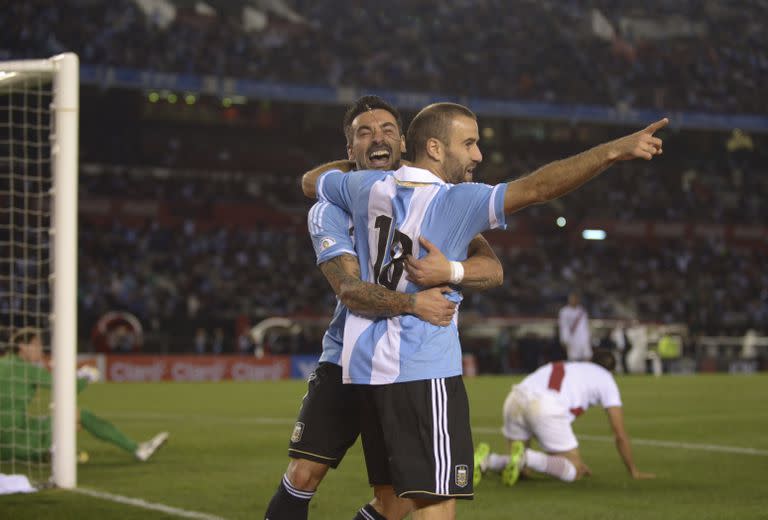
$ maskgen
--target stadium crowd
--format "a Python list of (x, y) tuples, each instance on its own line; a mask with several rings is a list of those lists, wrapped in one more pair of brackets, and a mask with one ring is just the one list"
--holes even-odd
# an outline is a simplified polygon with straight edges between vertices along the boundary
[(768, 38), (760, 23), (768, 14), (764, 2), (744, 1), (734, 3), (657, 0), (632, 8), (614, 0), (591, 0), (587, 2), (544, 2), (491, 0), (444, 3), (435, 8), (433, 3), (395, 0), (384, 7), (377, 2), (284, 0), (265, 3), (272, 7), (257, 14), (258, 23), (245, 24), (241, 2), (232, 2), (223, 7), (195, 8), (195, 2), (176, 0), (175, 16), (162, 18), (160, 11), (143, 11), (134, 0), (99, 2), (91, 0), (36, 0), (12, 3), (0, 13), (0, 58), (42, 57), (69, 49), (79, 53), (84, 64), (117, 66), (156, 71), (249, 78), (264, 81), (311, 85), (346, 86), (547, 102), (591, 104), (669, 110), (692, 109), (719, 112), (767, 113), (760, 87), (768, 75)]
[[(240, 3), (232, 2), (226, 10), (200, 12), (191, 1), (177, 0), (177, 15), (163, 24), (132, 0), (35, 0), (12, 3), (0, 13), (0, 59), (44, 56), (66, 50), (78, 51), (83, 63), (172, 72), (238, 77), (285, 83), (417, 91), (520, 100), (766, 114), (759, 87), (768, 72), (768, 37), (752, 23), (768, 14), (762, 2), (744, 1), (737, 5), (655, 0), (640, 10), (612, 0), (582, 2), (464, 1), (433, 7), (430, 3), (396, 0), (385, 10), (370, 2), (284, 0), (269, 3), (289, 9), (267, 14), (265, 26), (245, 30)], [(150, 105), (142, 94), (83, 88), (90, 101), (83, 105), (80, 192), (84, 207), (106, 201), (156, 202), (175, 209), (175, 221), (82, 215), (80, 238), (80, 332), (85, 340), (99, 316), (112, 309), (134, 312), (149, 331), (164, 331), (191, 351), (196, 329), (225, 330), (229, 351), (235, 350), (232, 320), (280, 315), (328, 316), (333, 304), (331, 291), (313, 261), (309, 240), (300, 229), (309, 204), (297, 186), (297, 175), (315, 164), (344, 155), (339, 114), (326, 107), (263, 101), (225, 110), (197, 103), (206, 120), (192, 107)], [(648, 242), (613, 240), (597, 243), (567, 238), (552, 225), (557, 216), (566, 216), (570, 227), (587, 219), (632, 223), (648, 221), (683, 224), (758, 226), (768, 220), (768, 167), (763, 142), (744, 135), (671, 135), (664, 139), (675, 152), (652, 166), (641, 163), (622, 164), (598, 181), (551, 204), (524, 210), (533, 242), (524, 247), (501, 242), (495, 246), (505, 268), (505, 285), (482, 296), (468, 294), (462, 310), (486, 316), (554, 316), (573, 287), (581, 288), (591, 316), (688, 323), (693, 334), (742, 334), (750, 328), (766, 332), (768, 313), (768, 258), (765, 251), (730, 242), (714, 234)], [(482, 119), (484, 160), (478, 180), (494, 183), (513, 178), (605, 139), (605, 129), (562, 123), (554, 130), (542, 123)], [(286, 221), (251, 226), (211, 224), (209, 210), (216, 203), (257, 206)], [(297, 349), (317, 350), (319, 338), (308, 338)], [(381, 44), (370, 45), (371, 34), (382, 34)]]
[[(232, 322), (239, 316), (248, 316), (253, 323), (272, 315), (327, 316), (333, 306), (333, 295), (315, 264), (304, 224), (310, 202), (301, 195), (297, 174), (338, 155), (340, 131), (334, 129), (295, 136), (284, 129), (270, 129), (271, 139), (283, 138), (283, 148), (254, 131), (242, 133), (248, 142), (230, 141), (229, 147), (242, 153), (233, 163), (247, 165), (242, 171), (218, 160), (218, 142), (210, 142), (205, 135), (189, 135), (177, 143), (157, 133), (157, 147), (129, 149), (131, 156), (117, 154), (114, 160), (133, 160), (132, 164), (85, 163), (81, 169), (80, 189), (84, 210), (90, 201), (116, 200), (151, 201), (169, 209), (174, 219), (159, 220), (83, 215), (81, 237), (81, 329), (86, 335), (99, 315), (114, 309), (134, 312), (149, 330), (170, 330), (190, 351), (194, 330), (224, 328), (229, 352), (235, 349)], [(754, 146), (733, 148), (730, 135), (717, 134), (706, 159), (698, 157), (695, 146), (669, 154), (652, 169), (640, 162), (616, 166), (610, 173), (553, 203), (529, 208), (511, 220), (523, 219), (533, 241), (525, 245), (500, 240), (495, 246), (505, 269), (504, 287), (479, 295), (468, 294), (462, 310), (485, 316), (554, 316), (574, 286), (582, 290), (590, 316), (688, 323), (693, 334), (742, 334), (750, 328), (765, 331), (768, 318), (768, 256), (763, 249), (732, 243), (716, 233), (643, 241), (611, 237), (603, 242), (586, 242), (569, 231), (585, 219), (633, 224), (642, 221), (681, 225), (756, 226), (768, 220), (768, 208), (760, 202), (768, 196), (768, 165), (759, 139)], [(502, 132), (488, 142), (478, 180), (496, 182), (516, 177), (586, 145), (551, 138), (515, 140)], [(257, 222), (215, 222), (215, 207), (262, 208), (275, 217)], [(87, 145), (83, 151), (84, 160), (106, 161), (98, 146)], [(310, 337), (291, 348), (317, 350), (317, 338)], [(561, 231), (553, 224), (558, 216), (567, 216), (568, 226)], [(296, 143), (307, 143), (303, 156)]]
[[(752, 225), (768, 221), (768, 205), (762, 203), (768, 196), (768, 160), (757, 153), (740, 157), (714, 151), (705, 158), (682, 154), (671, 156), (662, 164), (652, 166), (642, 163), (619, 165), (597, 183), (593, 183), (553, 204), (527, 210), (526, 215), (555, 218), (564, 212), (574, 222), (586, 217), (610, 219), (627, 222), (641, 220), (654, 221)], [(249, 202), (258, 199), (278, 209), (307, 210), (307, 201), (298, 189), (297, 174), (322, 162), (317, 153), (307, 153), (295, 160), (275, 159), (273, 168), (266, 168), (255, 159), (253, 168), (231, 170), (228, 163), (199, 161), (197, 156), (184, 154), (183, 167), (167, 168), (175, 163), (165, 162), (161, 153), (144, 166), (112, 167), (101, 164), (85, 165), (80, 189), (86, 197), (100, 198), (128, 192), (134, 198), (180, 203), (185, 202), (223, 200)], [(570, 154), (551, 142), (539, 143), (536, 151), (530, 143), (503, 145), (503, 141), (488, 145), (487, 159), (480, 170), (478, 180), (491, 183), (501, 182), (529, 173), (544, 164)], [(267, 163), (265, 157), (276, 152), (256, 148), (250, 152), (261, 157), (260, 163)], [(186, 144), (190, 148), (205, 148), (210, 145), (197, 139)], [(494, 161), (494, 151), (504, 154), (501, 165)], [(210, 156), (217, 157), (216, 149), (210, 149)], [(326, 159), (335, 158), (326, 151)], [(282, 147), (278, 153), (284, 155)]]
[[(308, 238), (304, 233), (260, 227), (251, 229), (203, 229), (189, 219), (179, 229), (165, 228), (153, 222), (139, 228), (114, 222), (109, 230), (90, 225), (84, 218), (80, 241), (80, 287), (81, 331), (87, 333), (101, 314), (118, 308), (135, 314), (149, 330), (165, 330), (191, 348), (192, 332), (200, 326), (210, 331), (222, 326), (229, 335), (238, 316), (247, 316), (254, 322), (270, 316), (328, 316), (334, 304), (333, 297), (321, 273), (315, 266)], [(634, 318), (651, 321), (687, 323), (694, 335), (742, 334), (750, 328), (765, 332), (768, 321), (768, 257), (765, 251), (731, 247), (719, 240), (708, 239), (668, 241), (653, 246), (619, 240), (599, 242), (566, 239), (553, 233), (539, 235), (533, 247), (496, 248), (505, 270), (504, 286), (481, 295), (468, 293), (461, 310), (485, 316), (555, 316), (567, 293), (577, 286), (582, 291), (591, 316), (598, 318)], [(319, 348), (319, 343), (296, 347), (309, 351)]]

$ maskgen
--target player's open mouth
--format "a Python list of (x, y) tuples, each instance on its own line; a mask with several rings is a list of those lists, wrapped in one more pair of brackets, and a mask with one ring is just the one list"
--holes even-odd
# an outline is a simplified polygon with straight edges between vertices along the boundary
[(380, 149), (372, 152), (368, 155), (369, 164), (373, 167), (381, 167), (388, 166), (390, 161), (391, 153), (388, 149)]

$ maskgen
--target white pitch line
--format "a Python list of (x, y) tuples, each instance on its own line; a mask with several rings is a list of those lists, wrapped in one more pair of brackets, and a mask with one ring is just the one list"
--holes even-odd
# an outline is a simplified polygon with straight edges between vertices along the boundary
[(122, 419), (155, 420), (163, 422), (186, 421), (193, 420), (204, 422), (216, 421), (220, 423), (233, 424), (283, 425), (294, 425), (296, 418), (254, 417), (244, 417), (222, 416), (213, 415), (160, 413), (111, 412), (103, 415), (111, 418)]
[[(753, 448), (722, 445), (692, 443), (684, 442), (658, 440), (650, 439), (632, 438), (630, 442), (634, 445), (645, 445), (650, 446), (703, 451), (709, 451), (727, 453), (762, 456), (768, 456), (768, 450), (764, 450)], [(583, 435), (577, 435), (578, 439), (583, 440), (603, 442), (613, 442), (614, 438), (609, 436)], [(501, 433), (500, 428), (494, 428), (480, 427), (478, 428), (473, 428), (473, 432), (486, 433)]]
[[(631, 444), (674, 448), (739, 454), (764, 456), (768, 456), (768, 450), (763, 450), (752, 448), (722, 445), (692, 443), (647, 439), (633, 439)], [(582, 435), (578, 437), (588, 440), (611, 442), (615, 441), (612, 437), (604, 436)]]
[[(296, 419), (290, 418), (260, 417), (236, 417), (201, 415), (136, 413), (113, 413), (108, 416), (115, 417), (142, 419), (155, 419), (168, 421), (195, 420), (207, 422), (213, 420), (233, 424), (285, 425), (293, 425)], [(692, 443), (649, 439), (632, 438), (631, 443), (638, 445), (642, 445), (704, 451), (762, 456), (768, 456), (768, 451), (754, 448), (722, 445)], [(613, 442), (613, 438), (608, 436), (582, 435), (577, 438), (585, 440), (603, 442)], [(501, 433), (501, 428), (477, 427), (472, 427), (473, 432), (482, 433)]]
[(118, 503), (161, 512), (178, 517), (200, 520), (225, 520), (221, 517), (205, 513), (177, 508), (163, 504), (149, 502), (142, 499), (127, 497), (119, 495), (82, 488), (75, 488), (70, 491)]

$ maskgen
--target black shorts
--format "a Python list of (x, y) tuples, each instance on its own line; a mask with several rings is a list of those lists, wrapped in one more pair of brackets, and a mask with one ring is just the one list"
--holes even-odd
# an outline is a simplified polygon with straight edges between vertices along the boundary
[(399, 497), (437, 500), (453, 498), (473, 499), (473, 444), (471, 434), (468, 400), (461, 375), (453, 377), (375, 386), (361, 386), (362, 402), (361, 414), (363, 418), (362, 431), (363, 446), (371, 484), (392, 484)]
[(356, 440), (360, 431), (359, 387), (355, 385), (343, 385), (341, 367), (332, 363), (322, 362), (308, 378), (308, 390), (303, 400), (290, 440), (288, 453), (290, 457), (310, 460), (328, 465), (333, 468), (337, 467), (348, 449)]

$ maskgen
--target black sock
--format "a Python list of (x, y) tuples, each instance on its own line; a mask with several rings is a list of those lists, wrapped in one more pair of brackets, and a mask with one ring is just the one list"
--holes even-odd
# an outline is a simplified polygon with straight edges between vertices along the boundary
[(265, 514), (265, 520), (306, 520), (308, 517), (308, 504), (315, 492), (302, 491), (293, 487), (288, 478), (284, 475), (280, 485), (269, 503), (268, 508)]
[(353, 520), (388, 520), (384, 516), (377, 512), (374, 507), (370, 504), (366, 504), (363, 508), (359, 510)]

